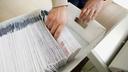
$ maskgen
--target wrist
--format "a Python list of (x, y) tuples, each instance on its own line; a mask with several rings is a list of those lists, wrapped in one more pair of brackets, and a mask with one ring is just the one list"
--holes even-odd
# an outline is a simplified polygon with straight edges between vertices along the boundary
[(63, 5), (61, 6), (53, 7), (53, 9), (58, 8), (66, 8), (67, 6), (68, 5)]
[(65, 5), (61, 6), (53, 7), (51, 11), (54, 11), (65, 12), (67, 7)]
[(102, 1), (107, 1), (105, 0), (99, 0)]
[(94, 0), (97, 2), (102, 3), (106, 2), (106, 0)]
[(99, 1), (107, 1), (105, 0), (96, 0)]

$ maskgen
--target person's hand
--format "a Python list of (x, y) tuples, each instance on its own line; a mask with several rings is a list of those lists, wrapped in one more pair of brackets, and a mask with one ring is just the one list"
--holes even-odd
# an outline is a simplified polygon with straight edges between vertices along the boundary
[(65, 6), (61, 6), (59, 7), (53, 8), (49, 13), (48, 17), (47, 18), (46, 25), (48, 29), (49, 29), (51, 33), (54, 37), (56, 40), (58, 38), (60, 34), (63, 29), (66, 22), (67, 22), (67, 18), (66, 7)]
[(102, 0), (88, 0), (88, 2), (87, 2), (82, 10), (80, 15), (79, 18), (82, 22), (86, 22), (86, 23), (90, 21), (91, 20), (95, 19), (97, 15), (103, 6), (104, 5), (104, 1)]

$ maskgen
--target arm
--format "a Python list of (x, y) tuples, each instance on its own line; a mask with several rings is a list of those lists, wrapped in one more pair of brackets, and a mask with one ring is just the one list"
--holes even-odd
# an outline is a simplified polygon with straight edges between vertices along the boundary
[(66, 18), (67, 20), (67, 15), (66, 10), (67, 0), (52, 0), (53, 2), (53, 7), (51, 11), (49, 13), (48, 18), (46, 22), (46, 26), (47, 26), (51, 33), (54, 37), (56, 40), (58, 38), (60, 34), (63, 29), (66, 22), (67, 22)]

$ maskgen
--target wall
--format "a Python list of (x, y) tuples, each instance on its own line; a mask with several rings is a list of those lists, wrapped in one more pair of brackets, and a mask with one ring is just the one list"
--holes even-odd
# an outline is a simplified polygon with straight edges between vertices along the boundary
[(47, 9), (47, 10), (51, 9), (52, 5), (51, 0), (0, 0), (0, 22), (8, 19), (19, 15), (23, 14), (27, 12), (33, 11), (33, 10), (42, 8), (43, 9)]

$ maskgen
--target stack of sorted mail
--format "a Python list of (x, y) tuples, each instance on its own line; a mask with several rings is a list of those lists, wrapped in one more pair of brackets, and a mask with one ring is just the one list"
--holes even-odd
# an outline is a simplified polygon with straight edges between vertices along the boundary
[(67, 61), (72, 60), (79, 51), (81, 47), (81, 46), (77, 41), (72, 35), (69, 31), (67, 27), (66, 26), (57, 40), (54, 39), (54, 38), (47, 28), (44, 21), (45, 18), (44, 18), (47, 13), (44, 11), (42, 11), (38, 10), (18, 17), (13, 18), (9, 20), (0, 23), (0, 72), (52, 72), (57, 71), (58, 68), (67, 63)]

